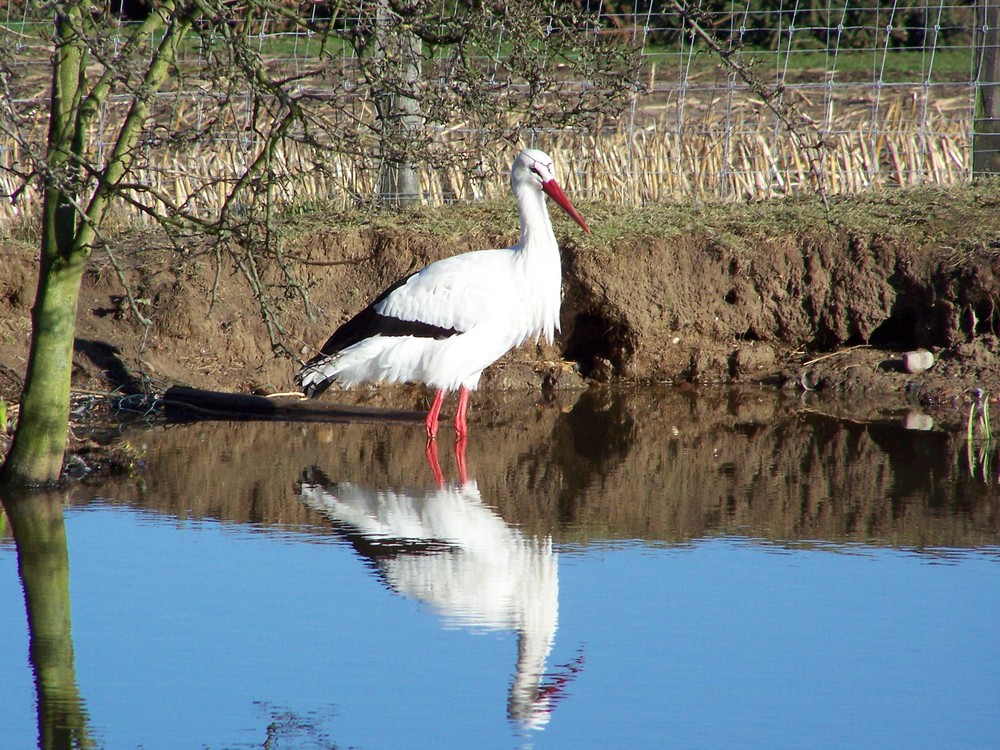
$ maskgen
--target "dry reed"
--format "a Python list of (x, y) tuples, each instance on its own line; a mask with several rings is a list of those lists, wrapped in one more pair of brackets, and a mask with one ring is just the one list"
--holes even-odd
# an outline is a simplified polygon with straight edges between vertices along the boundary
[[(596, 131), (564, 130), (530, 134), (523, 143), (545, 149), (557, 160), (566, 189), (574, 198), (635, 205), (680, 200), (752, 200), (816, 189), (807, 154), (751, 97), (725, 103), (726, 113), (720, 117), (721, 100), (663, 97), (638, 100), (632, 120)], [(947, 185), (967, 182), (970, 172), (971, 108), (961, 94), (917, 106), (915, 95), (904, 92), (876, 103), (855, 93), (805, 109), (812, 102), (803, 94), (803, 125), (824, 141), (819, 158), (827, 193), (851, 193), (882, 186)], [(148, 202), (153, 195), (169, 196), (175, 205), (205, 216), (217, 211), (243, 170), (254, 160), (257, 145), (246, 134), (266, 130), (259, 121), (251, 128), (233, 112), (231, 139), (175, 144), (167, 139), (151, 141), (129, 179), (152, 189), (132, 198)], [(272, 195), (285, 204), (317, 202), (346, 208), (375, 198), (376, 176), (369, 160), (339, 152), (333, 145), (319, 148), (289, 139), (274, 152)], [(426, 202), (437, 205), (449, 199), (478, 200), (506, 195), (506, 174), (512, 150), (493, 149), (481, 157), (485, 180), (471, 176), (463, 166), (424, 170), (421, 185)], [(10, 170), (24, 157), (15, 141), (0, 141), (0, 192), (12, 195), (20, 186)], [(164, 109), (171, 117), (156, 132), (181, 132), (199, 116), (198, 107), (186, 99)], [(37, 191), (22, 191), (16, 203), (0, 203), (0, 223), (35, 213), (41, 198)], [(475, 136), (459, 122), (437, 133), (438, 144), (461, 143), (466, 147)], [(108, 112), (102, 133), (93, 133), (95, 144), (112, 137), (116, 118)], [(136, 209), (119, 208), (127, 217), (135, 218)], [(41, 140), (43, 123), (35, 135)]]

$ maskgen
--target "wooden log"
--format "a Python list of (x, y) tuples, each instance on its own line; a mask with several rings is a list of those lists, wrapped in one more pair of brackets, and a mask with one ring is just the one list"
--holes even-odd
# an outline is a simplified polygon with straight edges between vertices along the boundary
[(164, 413), (169, 421), (186, 422), (209, 420), (231, 420), (236, 421), (259, 420), (321, 422), (335, 423), (379, 422), (422, 423), (426, 416), (424, 412), (389, 409), (367, 406), (352, 405), (286, 397), (271, 398), (253, 395), (211, 391), (181, 386), (170, 386), (162, 397)]

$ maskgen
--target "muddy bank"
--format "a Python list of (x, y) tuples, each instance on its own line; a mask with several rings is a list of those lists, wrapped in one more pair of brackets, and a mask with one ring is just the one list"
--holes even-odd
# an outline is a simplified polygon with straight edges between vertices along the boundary
[[(751, 382), (796, 390), (843, 391), (943, 404), (961, 404), (972, 387), (1000, 393), (1000, 372), (995, 354), (1000, 343), (1000, 191), (995, 184), (949, 190), (882, 193), (835, 200), (828, 216), (815, 198), (746, 205), (662, 206), (631, 209), (599, 205), (583, 206), (595, 233), (586, 238), (567, 222), (556, 222), (564, 260), (563, 332), (554, 346), (528, 346), (508, 356), (484, 377), (483, 388), (539, 388), (541, 384), (576, 387), (589, 381), (700, 383)], [(98, 250), (87, 273), (79, 310), (75, 382), (80, 389), (150, 390), (174, 383), (227, 391), (274, 392), (292, 389), (297, 362), (273, 352), (257, 301), (243, 276), (204, 238), (189, 238), (178, 246), (154, 231), (122, 231), (115, 237), (117, 256), (134, 299), (151, 324), (147, 331), (130, 311), (118, 274)], [(455, 206), (398, 216), (299, 216), (283, 223), (277, 247), (300, 287), (290, 289), (274, 255), (258, 257), (259, 276), (279, 325), (279, 342), (294, 355), (305, 358), (338, 325), (396, 279), (436, 259), (469, 249), (511, 244), (517, 236), (514, 206), (501, 203), (494, 206)], [(0, 394), (16, 399), (26, 359), (37, 250), (30, 242), (4, 241), (0, 283)], [(408, 408), (424, 406), (422, 391), (354, 393), (350, 398), (376, 401), (398, 399)], [(919, 347), (932, 352), (934, 365), (922, 373), (907, 372), (902, 353)]]

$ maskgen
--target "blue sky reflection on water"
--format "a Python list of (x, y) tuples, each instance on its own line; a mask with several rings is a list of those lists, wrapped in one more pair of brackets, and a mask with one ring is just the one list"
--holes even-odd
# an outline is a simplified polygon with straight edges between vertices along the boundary
[[(1000, 722), (1000, 567), (997, 550), (957, 552), (945, 560), (907, 550), (861, 547), (792, 550), (732, 537), (700, 540), (678, 547), (623, 542), (558, 548), (558, 627), (546, 670), (566, 678), (548, 724), (536, 731), (519, 730), (505, 715), (518, 646), (514, 632), (451, 623), (422, 602), (393, 593), (348, 544), (312, 534), (268, 533), (225, 522), (186, 522), (143, 512), (96, 506), (66, 510), (77, 681), (95, 740), (107, 748), (261, 747), (272, 720), (285, 727), (285, 747), (324, 747), (406, 748), (757, 747), (988, 747)], [(0, 591), (6, 604), (0, 617), (3, 747), (32, 748), (36, 732), (24, 615), (12, 544), (0, 548)], [(293, 732), (288, 712), (313, 729)]]

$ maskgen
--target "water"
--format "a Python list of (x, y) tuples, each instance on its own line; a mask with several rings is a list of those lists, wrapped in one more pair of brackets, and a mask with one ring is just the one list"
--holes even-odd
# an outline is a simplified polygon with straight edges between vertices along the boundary
[[(467, 482), (448, 438), (439, 447), (443, 486), (429, 467), (418, 427), (366, 425), (197, 424), (128, 435), (134, 446), (145, 444), (145, 472), (28, 504), (11, 500), (6, 536), (0, 537), (0, 719), (2, 748), (48, 747), (189, 748), (991, 747), (1000, 721), (1000, 506), (991, 453), (951, 431), (904, 431), (902, 414), (853, 410), (846, 420), (835, 405), (789, 401), (767, 393), (694, 395), (644, 391), (563, 395), (554, 405), (516, 399), (482, 403), (466, 450)], [(33, 642), (29, 638), (24, 591), (31, 601)], [(22, 573), (10, 526), (18, 531)]]

